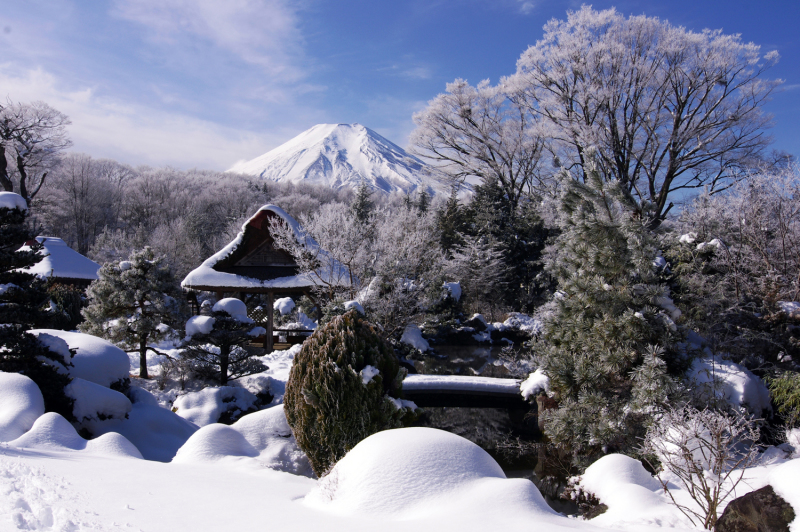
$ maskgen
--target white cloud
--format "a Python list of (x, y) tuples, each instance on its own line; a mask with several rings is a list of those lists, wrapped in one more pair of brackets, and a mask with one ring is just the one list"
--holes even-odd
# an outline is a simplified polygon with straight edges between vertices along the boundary
[(191, 45), (191, 41), (198, 39), (230, 52), (245, 62), (260, 66), (272, 75), (281, 76), (287, 81), (295, 81), (303, 77), (303, 69), (299, 66), (303, 58), (303, 40), (295, 5), (283, 0), (116, 0), (112, 15), (140, 24), (149, 29), (151, 39), (164, 45), (167, 53), (175, 46)]
[(527, 15), (533, 12), (536, 6), (535, 2), (527, 0), (518, 0), (519, 9), (522, 14)]
[(307, 125), (284, 124), (280, 129), (271, 129), (270, 134), (261, 134), (242, 130), (186, 115), (166, 112), (160, 109), (99, 96), (92, 87), (83, 87), (76, 90), (65, 89), (56, 76), (39, 68), (26, 70), (8, 63), (0, 65), (0, 86), (11, 100), (23, 102), (42, 100), (70, 117), (72, 124), (68, 129), (74, 144), (72, 150), (86, 153), (99, 158), (110, 158), (134, 165), (145, 164), (155, 166), (171, 165), (180, 168), (198, 168), (222, 170), (229, 168), (236, 160), (252, 158), (278, 145)]

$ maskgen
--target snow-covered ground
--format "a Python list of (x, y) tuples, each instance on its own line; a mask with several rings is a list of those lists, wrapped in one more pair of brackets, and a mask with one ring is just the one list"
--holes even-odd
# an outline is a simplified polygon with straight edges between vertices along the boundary
[[(214, 424), (215, 412), (228, 395), (242, 401), (251, 399), (249, 393), (192, 392), (176, 403), (178, 412), (173, 413), (169, 389), (156, 396), (156, 380), (133, 379), (128, 418), (100, 420), (91, 425), (99, 437), (87, 441), (59, 414), (44, 413), (40, 390), (27, 377), (0, 373), (0, 530), (115, 531), (248, 530), (405, 531), (566, 530), (651, 532), (655, 530), (698, 530), (670, 501), (658, 482), (635, 460), (619, 455), (609, 455), (592, 465), (577, 485), (595, 494), (609, 511), (589, 521), (563, 516), (550, 509), (533, 483), (525, 479), (507, 479), (498, 464), (482, 449), (459, 436), (430, 428), (409, 428), (380, 432), (361, 442), (321, 480), (312, 479), (308, 461), (296, 445), (280, 404), (292, 361), (300, 346), (260, 357), (269, 370), (240, 380), (239, 387), (252, 392), (269, 387), (275, 397), (268, 408), (245, 416), (232, 425)], [(767, 449), (757, 467), (748, 470), (735, 496), (769, 484), (800, 513), (800, 434), (798, 430), (788, 446)], [(53, 341), (63, 339), (99, 372), (90, 374), (79, 362), (73, 369), (95, 386), (104, 389), (119, 376), (119, 362), (125, 355), (112, 345), (61, 332)], [(685, 492), (676, 488), (672, 494), (683, 504), (692, 504)], [(529, 379), (530, 389), (547, 387), (538, 377)], [(728, 373), (748, 383), (749, 376), (725, 367)], [(521, 389), (518, 381), (509, 379), (509, 388)], [(748, 394), (725, 394), (740, 401)], [(800, 525), (795, 521), (789, 531), (800, 532)], [(157, 373), (159, 357), (154, 357), (152, 369)]]

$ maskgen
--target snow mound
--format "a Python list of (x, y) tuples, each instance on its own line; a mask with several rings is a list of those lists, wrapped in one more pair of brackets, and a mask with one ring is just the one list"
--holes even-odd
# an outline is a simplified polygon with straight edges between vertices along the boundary
[(365, 311), (363, 307), (358, 301), (352, 300), (344, 303), (345, 310), (350, 311), (348, 310), (354, 309), (358, 311), (361, 315), (365, 315)]
[[(800, 505), (800, 489), (797, 478), (800, 478), (800, 460), (794, 459), (777, 466), (770, 471), (768, 478), (768, 484), (772, 486), (776, 493), (780, 496), (792, 506), (797, 516)], [(796, 516), (794, 520), (790, 525), (790, 531), (796, 532), (800, 524), (800, 520)]]
[(389, 430), (377, 433), (358, 443), (305, 498), (305, 505), (347, 516), (365, 514), (392, 516), (400, 519), (421, 518), (439, 514), (458, 515), (476, 511), (515, 511), (519, 506), (543, 514), (554, 515), (534, 485), (528, 480), (506, 478), (501, 468), (484, 450), (464, 438), (441, 430), (417, 427)]
[(693, 363), (687, 375), (688, 381), (696, 387), (701, 387), (715, 397), (726, 401), (734, 407), (745, 406), (749, 412), (758, 417), (771, 410), (769, 391), (761, 379), (742, 366), (728, 360), (705, 358), (697, 358)]
[(272, 408), (246, 415), (232, 425), (213, 424), (203, 427), (194, 434), (178, 452), (173, 462), (178, 463), (192, 463), (224, 460), (232, 457), (237, 459), (246, 458), (256, 459), (261, 465), (277, 470), (305, 476), (313, 475), (307, 456), (298, 447), (285, 417), (282, 404)]
[(580, 488), (593, 494), (604, 504), (608, 506), (608, 510), (592, 520), (593, 524), (614, 526), (623, 523), (645, 523), (653, 525), (672, 526), (683, 523), (677, 511), (671, 506), (663, 495), (661, 484), (647, 472), (639, 461), (621, 454), (609, 454), (594, 462), (580, 478)]
[(101, 421), (112, 419), (124, 419), (131, 410), (132, 405), (129, 399), (123, 394), (119, 392), (80, 378), (74, 378), (71, 383), (64, 388), (65, 395), (74, 399), (73, 414), (80, 423), (90, 420)]
[(16, 439), (31, 429), (35, 422), (44, 412), (44, 401), (39, 387), (28, 377), (20, 374), (0, 372), (0, 442), (6, 442)]
[(94, 426), (90, 425), (90, 429), (95, 435), (116, 432), (128, 439), (139, 451), (145, 459), (163, 462), (171, 461), (179, 449), (198, 429), (196, 425), (184, 419), (167, 409), (142, 403), (134, 403), (127, 419), (117, 420), (109, 420), (99, 423)]
[(800, 302), (792, 301), (778, 301), (777, 304), (779, 311), (783, 313), (787, 316), (794, 319), (800, 318)]
[(282, 315), (286, 315), (290, 313), (295, 308), (295, 304), (291, 297), (287, 297), (283, 298), (275, 299), (273, 306), (274, 310), (278, 311)]
[(69, 368), (69, 375), (74, 378), (80, 378), (108, 388), (112, 383), (130, 377), (130, 360), (125, 351), (105, 340), (88, 334), (50, 329), (36, 329), (29, 331), (43, 341), (47, 339), (45, 335), (54, 336), (64, 341), (71, 349), (75, 349), (76, 353), (72, 359), (73, 367)]
[(51, 412), (40, 416), (29, 431), (8, 444), (13, 447), (29, 449), (63, 451), (85, 451), (95, 454), (136, 458), (141, 460), (142, 456), (134, 445), (124, 437), (119, 434), (108, 434), (89, 441), (82, 438), (70, 423), (59, 414)]
[(431, 348), (429, 344), (422, 336), (421, 331), (417, 325), (413, 324), (409, 324), (405, 329), (400, 339), (401, 342), (407, 344), (420, 351), (424, 352)]
[(539, 334), (542, 330), (543, 324), (540, 320), (519, 312), (512, 312), (503, 324), (508, 328), (515, 329), (525, 332), (531, 335)]
[(242, 434), (229, 426), (215, 423), (201, 428), (190, 437), (187, 441), (178, 451), (172, 463), (189, 463), (219, 460), (228, 457), (255, 457), (259, 453), (247, 441)]
[(173, 404), (178, 415), (200, 427), (216, 423), (224, 412), (229, 412), (233, 417), (237, 417), (237, 412), (243, 412), (252, 409), (258, 398), (247, 389), (229, 386), (209, 387), (196, 392), (191, 392), (176, 398)]
[(25, 199), (18, 194), (11, 192), (3, 191), (5, 192), (0, 192), (0, 208), (4, 208), (13, 209), (17, 208), (23, 211), (27, 211), (28, 209), (27, 203)]
[(244, 302), (236, 298), (224, 298), (217, 302), (212, 308), (213, 313), (223, 311), (225, 312), (238, 321), (244, 323), (253, 323), (252, 319), (248, 317), (247, 308)]
[(298, 446), (285, 417), (284, 408), (282, 404), (271, 408), (246, 415), (231, 426), (240, 433), (259, 453), (257, 459), (263, 464), (270, 468), (295, 474), (309, 476), (314, 475), (307, 457)]

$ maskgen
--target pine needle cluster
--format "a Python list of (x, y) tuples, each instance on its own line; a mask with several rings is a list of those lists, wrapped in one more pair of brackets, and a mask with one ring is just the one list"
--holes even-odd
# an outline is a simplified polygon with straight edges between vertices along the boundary
[(654, 238), (647, 229), (647, 206), (638, 204), (619, 182), (603, 180), (597, 171), (593, 169), (584, 183), (563, 175), (562, 233), (547, 267), (559, 283), (554, 312), (547, 321), (541, 340), (535, 347), (534, 354), (550, 380), (550, 387), (558, 399), (559, 408), (543, 412), (545, 433), (553, 442), (570, 451), (576, 465), (581, 466), (607, 452), (628, 452), (636, 448), (638, 438), (644, 435), (651, 414), (668, 401), (677, 384), (673, 377), (685, 370), (686, 361), (673, 348), (678, 336), (675, 322), (658, 306), (667, 293), (654, 262), (658, 252)]

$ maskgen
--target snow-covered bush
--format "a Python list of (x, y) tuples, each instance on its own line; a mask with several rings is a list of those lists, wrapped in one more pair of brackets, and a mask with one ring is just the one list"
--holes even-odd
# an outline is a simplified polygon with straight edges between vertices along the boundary
[(205, 426), (196, 432), (179, 450), (173, 462), (178, 463), (208, 462), (234, 458), (247, 457), (255, 459), (260, 465), (298, 475), (313, 476), (308, 459), (298, 446), (284, 415), (283, 404), (250, 414), (229, 426), (214, 424)]
[[(497, 462), (479, 446), (460, 436), (432, 428), (412, 427), (385, 431), (372, 435), (356, 445), (306, 497), (304, 502), (311, 507), (336, 514), (388, 519), (394, 522), (427, 524), (432, 518), (441, 519), (447, 529), (462, 529), (463, 524), (453, 528), (452, 517), (479, 516), (484, 528), (495, 522), (488, 514), (523, 515), (548, 529), (542, 522), (555, 515), (532, 482), (521, 479), (507, 479)], [(498, 529), (515, 529), (512, 524)]]
[(7, 442), (17, 438), (29, 430), (33, 425), (37, 418), (45, 412), (44, 399), (37, 385), (29, 378), (21, 374), (0, 372), (0, 442)]
[[(644, 455), (652, 457), (653, 465), (660, 464), (662, 470), (658, 478), (675, 505), (695, 524), (711, 530), (717, 521), (720, 504), (733, 492), (745, 474), (745, 470), (757, 461), (759, 430), (756, 422), (739, 412), (728, 413), (710, 409), (700, 410), (687, 406), (682, 408), (668, 410), (649, 427), (641, 449)], [(690, 495), (698, 507), (683, 505), (673, 497), (670, 488), (671, 483), (678, 483), (684, 491)]]
[(254, 394), (243, 388), (228, 386), (208, 387), (196, 392), (191, 392), (177, 397), (173, 404), (173, 410), (180, 416), (201, 427), (214, 423), (230, 424), (246, 414), (256, 411), (260, 405), (259, 398)]
[(91, 303), (82, 311), (85, 321), (79, 328), (83, 331), (139, 350), (140, 364), (139, 377), (148, 379), (147, 362), (147, 352), (153, 348), (147, 345), (165, 338), (170, 332), (170, 326), (175, 326), (182, 316), (179, 302), (183, 299), (178, 284), (162, 257), (157, 257), (150, 247), (132, 253), (128, 260), (116, 263), (106, 263), (98, 272), (99, 278), (90, 285), (87, 292)]
[(201, 315), (190, 318), (186, 324), (186, 344), (181, 353), (182, 357), (192, 361), (195, 374), (202, 378), (213, 379), (223, 386), (230, 380), (261, 372), (265, 369), (263, 364), (253, 358), (255, 353), (247, 350), (244, 346), (255, 337), (265, 334), (266, 330), (262, 327), (255, 326), (253, 320), (248, 317), (245, 304), (236, 298), (226, 298), (219, 301), (212, 307), (210, 316)]
[(411, 413), (411, 409), (402, 405), (398, 408), (396, 399), (400, 393), (405, 370), (401, 369), (392, 349), (355, 310), (351, 310), (319, 329), (306, 341), (294, 360), (284, 398), (286, 416), (299, 445), (308, 456), (316, 475), (321, 476), (361, 440), (378, 431), (401, 426)]

